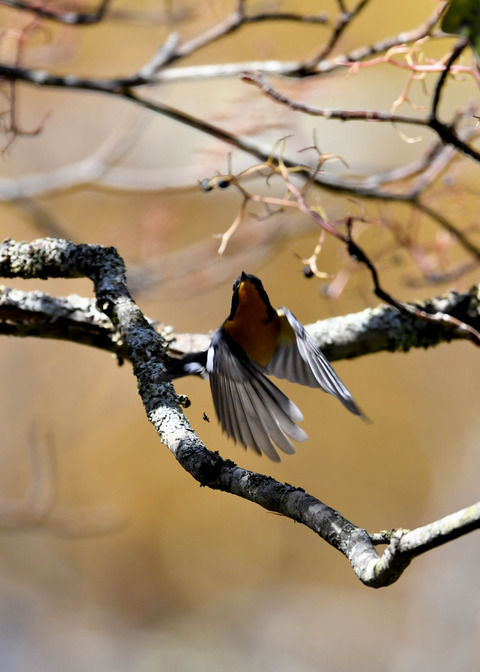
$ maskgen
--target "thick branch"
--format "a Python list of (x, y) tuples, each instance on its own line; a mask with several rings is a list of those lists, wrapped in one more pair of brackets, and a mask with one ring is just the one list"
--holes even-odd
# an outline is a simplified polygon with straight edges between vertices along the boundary
[(94, 301), (80, 296), (72, 295), (66, 298), (52, 297), (39, 291), (27, 292), (0, 286), (0, 334), (21, 337), (31, 336), (43, 338), (64, 340), (99, 348), (113, 353), (122, 359), (127, 355), (126, 348), (122, 342), (119, 333), (105, 314), (97, 309)]
[[(446, 324), (427, 322), (421, 319), (410, 317), (390, 306), (381, 306), (371, 309), (367, 309), (359, 313), (323, 320), (309, 327), (310, 332), (330, 360), (355, 357), (359, 354), (369, 354), (381, 351), (407, 351), (413, 348), (427, 348), (459, 338)], [(453, 291), (442, 297), (435, 297), (415, 304), (419, 309), (429, 313), (445, 313), (470, 325), (476, 330), (480, 330), (480, 285), (475, 285), (466, 294)]]
[[(192, 429), (179, 406), (171, 384), (158, 382), (163, 368), (162, 361), (167, 345), (156, 333), (130, 296), (127, 286), (123, 261), (114, 249), (91, 245), (76, 245), (68, 241), (56, 239), (40, 239), (29, 243), (18, 243), (7, 239), (0, 247), (0, 273), (8, 277), (38, 278), (59, 277), (71, 278), (85, 276), (92, 280), (97, 300), (97, 308), (101, 309), (118, 328), (122, 340), (126, 345), (146, 411), (159, 436), (181, 465), (204, 486), (228, 492), (257, 503), (266, 509), (280, 513), (309, 527), (346, 556), (360, 580), (370, 587), (386, 586), (396, 581), (413, 557), (421, 552), (479, 526), (479, 509), (473, 507), (469, 522), (465, 524), (465, 516), (451, 517), (448, 531), (445, 527), (430, 532), (420, 531), (418, 537), (413, 536), (416, 531), (405, 534), (401, 531), (395, 533), (383, 556), (379, 558), (371, 538), (363, 529), (352, 524), (337, 512), (299, 488), (280, 483), (269, 477), (245, 470), (207, 450)], [(453, 532), (456, 523), (459, 531)]]
[[(96, 308), (95, 301), (74, 295), (67, 297), (52, 297), (39, 291), (27, 292), (0, 286), (0, 334), (21, 337), (34, 337), (65, 340), (106, 350), (116, 355), (120, 360), (128, 359), (128, 350), (119, 333), (105, 314)], [(382, 305), (353, 314), (325, 319), (307, 326), (315, 340), (330, 361), (352, 358), (383, 351), (407, 351), (413, 348), (426, 348), (461, 338), (443, 323), (432, 324), (420, 319), (409, 318), (393, 307)], [(442, 297), (435, 297), (416, 304), (422, 311), (446, 313), (480, 331), (480, 284), (463, 293), (452, 291)], [(210, 341), (209, 334), (177, 334), (164, 325), (148, 320), (158, 334), (169, 342), (169, 355), (178, 357), (190, 352), (206, 349)]]

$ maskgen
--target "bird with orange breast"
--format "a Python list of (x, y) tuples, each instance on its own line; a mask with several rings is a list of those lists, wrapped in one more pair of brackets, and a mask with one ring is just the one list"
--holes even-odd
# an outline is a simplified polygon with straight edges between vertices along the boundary
[(258, 277), (242, 272), (233, 285), (233, 294), (230, 314), (219, 329), (214, 334), (208, 351), (188, 354), (179, 360), (170, 359), (162, 380), (170, 380), (188, 375), (199, 375), (209, 379), (215, 410), (224, 432), (246, 448), (251, 447), (259, 454), (265, 454), (274, 461), (279, 461), (278, 449), (287, 454), (295, 453), (295, 449), (290, 439), (299, 442), (306, 440), (307, 435), (296, 423), (304, 420), (301, 411), (267, 376), (273, 376), (322, 390), (336, 397), (353, 414), (364, 417), (351, 395), (305, 328), (287, 308), (274, 309)]

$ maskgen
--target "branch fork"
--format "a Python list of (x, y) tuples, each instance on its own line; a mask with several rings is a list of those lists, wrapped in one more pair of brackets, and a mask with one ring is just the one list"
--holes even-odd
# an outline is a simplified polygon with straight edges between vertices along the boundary
[(380, 557), (375, 548), (378, 537), (353, 524), (336, 511), (303, 490), (277, 481), (267, 476), (246, 470), (208, 450), (198, 438), (181, 410), (171, 384), (158, 382), (167, 343), (155, 331), (131, 297), (127, 286), (124, 261), (114, 248), (91, 245), (78, 245), (66, 240), (47, 238), (21, 244), (7, 238), (0, 246), (0, 276), (45, 279), (56, 277), (70, 278), (89, 277), (94, 285), (97, 305), (117, 327), (126, 346), (147, 415), (161, 439), (178, 461), (201, 485), (234, 494), (306, 525), (347, 557), (357, 577), (366, 585), (372, 587), (387, 586), (397, 580), (415, 556), (479, 527), (480, 523), (480, 503), (422, 528), (405, 533), (401, 530), (394, 532), (385, 553)]

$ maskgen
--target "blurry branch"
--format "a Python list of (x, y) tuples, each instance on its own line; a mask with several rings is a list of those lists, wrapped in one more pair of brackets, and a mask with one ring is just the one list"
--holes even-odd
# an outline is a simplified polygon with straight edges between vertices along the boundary
[[(298, 172), (326, 190), (346, 193), (361, 197), (389, 201), (409, 202), (424, 210), (443, 227), (450, 231), (469, 250), (479, 257), (480, 253), (451, 222), (421, 201), (422, 194), (446, 169), (457, 156), (455, 148), (437, 140), (428, 148), (420, 159), (397, 168), (374, 175), (357, 178), (341, 177), (320, 172), (311, 177), (315, 169), (306, 165), (299, 168), (298, 161), (282, 152), (283, 163), (289, 168), (296, 168)], [(51, 171), (22, 176), (15, 179), (0, 178), (0, 200), (9, 201), (43, 195), (55, 191), (94, 182), (110, 188), (153, 190), (159, 188), (160, 179), (151, 179), (148, 174), (139, 171), (136, 178), (127, 169), (116, 168), (115, 164), (136, 139), (135, 132), (142, 120), (138, 120), (135, 126), (126, 114), (119, 124), (96, 151), (82, 160)], [(219, 138), (256, 157), (262, 161), (268, 161), (274, 155), (266, 149), (259, 150), (255, 146), (217, 129)], [(480, 133), (474, 124), (457, 130), (459, 140), (465, 142)], [(475, 110), (470, 106), (456, 114), (455, 124), (472, 115)], [(364, 115), (366, 122), (371, 114), (383, 114), (369, 111), (354, 112), (338, 110), (331, 114)], [(169, 186), (183, 186), (180, 169), (175, 175), (175, 179)], [(410, 185), (397, 184), (410, 179)], [(330, 111), (324, 110), (327, 117)]]
[(19, 177), (14, 179), (6, 178), (0, 178), (0, 199), (4, 201), (17, 201), (22, 205), (25, 200), (51, 192), (65, 190), (72, 187), (95, 183), (108, 183), (105, 179), (113, 169), (115, 165), (137, 140), (139, 131), (145, 122), (145, 118), (140, 118), (137, 110), (129, 109), (113, 124), (110, 132), (100, 145), (89, 155), (82, 160), (61, 167), (53, 170)]
[[(350, 111), (316, 108), (295, 102), (274, 89), (261, 74), (244, 74), (244, 79), (260, 87), (264, 93), (278, 102), (308, 114), (349, 121), (359, 120), (380, 123), (412, 124), (433, 130), (439, 135), (439, 140), (430, 147), (419, 161), (373, 176), (357, 179), (326, 174), (308, 166), (298, 166), (298, 161), (282, 152), (282, 162), (287, 169), (295, 169), (309, 181), (333, 191), (348, 193), (364, 198), (409, 202), (425, 212), (457, 238), (458, 242), (478, 259), (480, 252), (463, 232), (441, 214), (426, 205), (421, 199), (425, 191), (456, 156), (457, 149), (476, 159), (480, 155), (467, 142), (478, 133), (475, 124), (456, 130), (459, 123), (475, 111), (471, 106), (457, 113), (451, 123), (445, 124), (438, 119), (437, 114), (441, 93), (450, 66), (465, 46), (465, 42), (459, 42), (450, 57), (437, 83), (432, 111), (428, 118), (424, 118), (367, 110)], [(170, 57), (177, 47), (178, 39), (174, 34), (146, 65), (131, 77), (115, 80), (82, 79), (72, 76), (58, 77), (42, 71), (29, 70), (16, 66), (0, 65), (0, 73), (13, 83), (19, 80), (39, 85), (66, 87), (99, 91), (122, 97), (218, 139), (264, 162), (271, 160), (271, 154), (267, 149), (158, 101), (150, 100), (139, 95), (134, 89), (150, 82), (153, 75)], [(133, 133), (125, 133), (123, 126), (113, 134), (98, 151), (81, 161), (48, 173), (28, 176), (14, 180), (0, 179), (0, 199), (15, 200), (94, 181), (100, 181), (107, 185), (116, 186), (115, 178), (111, 168), (135, 137)], [(410, 179), (412, 184), (401, 187), (392, 183)]]
[(111, 0), (102, 0), (95, 11), (89, 13), (48, 9), (45, 4), (25, 2), (18, 0), (0, 0), (0, 4), (51, 22), (73, 26), (91, 26), (99, 23), (107, 18), (109, 22), (113, 21), (132, 22), (132, 21), (149, 25), (154, 24), (171, 24), (187, 20), (192, 12), (187, 6), (182, 8), (173, 6), (173, 2), (163, 9), (144, 11), (140, 8), (136, 11), (118, 7), (110, 7)]
[[(329, 59), (340, 36), (367, 4), (366, 0), (359, 0), (349, 12), (343, 2), (338, 2), (339, 17), (331, 22), (325, 14), (310, 16), (279, 12), (248, 14), (246, 2), (239, 0), (235, 13), (194, 39), (182, 44), (178, 35), (173, 32), (149, 62), (132, 75), (114, 79), (81, 78), (71, 75), (59, 76), (42, 71), (23, 68), (20, 64), (21, 45), (15, 65), (0, 64), (0, 74), (11, 88), (11, 120), (9, 132), (12, 137), (21, 132), (15, 124), (15, 83), (21, 81), (36, 85), (94, 91), (119, 97), (198, 130), (251, 155), (264, 163), (271, 159), (270, 151), (258, 143), (250, 142), (196, 117), (145, 96), (143, 88), (172, 79), (188, 76), (230, 76), (241, 73), (244, 80), (258, 86), (268, 97), (295, 110), (331, 119), (383, 122), (421, 126), (437, 133), (439, 139), (418, 162), (373, 176), (358, 179), (325, 174), (308, 166), (298, 166), (298, 162), (284, 152), (281, 157), (286, 169), (295, 169), (310, 183), (318, 184), (324, 188), (365, 198), (410, 202), (451, 233), (470, 254), (479, 260), (480, 251), (462, 231), (440, 213), (424, 204), (420, 197), (456, 155), (456, 149), (477, 160), (480, 155), (467, 142), (476, 135), (475, 125), (457, 129), (457, 123), (475, 111), (471, 107), (457, 114), (451, 123), (442, 123), (437, 116), (441, 93), (448, 73), (456, 68), (454, 62), (466, 45), (460, 40), (446, 62), (439, 62), (434, 66), (442, 72), (436, 87), (430, 117), (423, 118), (371, 110), (356, 111), (320, 109), (295, 102), (274, 89), (265, 79), (265, 74), (272, 73), (298, 78), (330, 72), (339, 67), (351, 66), (374, 54), (384, 54), (381, 62), (390, 62), (393, 53), (414, 51), (420, 39), (442, 35), (432, 30), (448, 3), (440, 3), (431, 16), (417, 28), (347, 54)], [(331, 29), (330, 38), (314, 58), (294, 64), (280, 61), (200, 66), (195, 70), (176, 67), (169, 70), (168, 66), (249, 24), (268, 20), (328, 24)], [(47, 173), (23, 176), (15, 180), (0, 179), (0, 199), (25, 203), (26, 198), (91, 182), (117, 187), (126, 183), (138, 189), (138, 181), (121, 179), (124, 172), (111, 168), (134, 139), (134, 135), (119, 128), (96, 152), (83, 160)], [(8, 2), (4, 3), (45, 18), (78, 24), (99, 22), (108, 8), (108, 1), (104, 0), (95, 12), (88, 14), (59, 12), (25, 2)], [(407, 189), (391, 183), (414, 178)], [(417, 64), (410, 61), (406, 65), (414, 71)], [(230, 236), (241, 219), (241, 211), (238, 220), (231, 228)], [(38, 133), (42, 127), (41, 123), (34, 133)]]
[[(17, 90), (14, 80), (7, 83), (5, 93), (0, 90), (0, 94), (3, 93), (8, 105), (6, 112), (0, 112), (0, 130), (1, 134), (6, 136), (6, 141), (0, 151), (5, 152), (17, 137), (30, 137), (39, 135), (44, 129), (47, 117), (42, 118), (37, 125), (32, 130), (28, 130), (23, 127), (18, 120), (19, 112)], [(7, 32), (12, 36), (16, 44), (14, 63), (16, 67), (20, 67), (22, 54), (26, 44), (30, 36), (35, 33), (38, 28), (38, 22), (34, 19), (27, 23), (21, 30), (0, 32), (0, 42)]]
[[(421, 159), (412, 163), (378, 175), (354, 181), (343, 180), (343, 189), (355, 195), (382, 200), (396, 200), (413, 204), (415, 208), (427, 215), (456, 239), (458, 243), (480, 262), (480, 250), (465, 233), (440, 213), (427, 205), (421, 199), (424, 192), (446, 169), (456, 156), (455, 148), (436, 141), (425, 153)], [(313, 183), (332, 188), (334, 184), (331, 177), (321, 172), (322, 164), (328, 160), (341, 158), (321, 153), (315, 145), (306, 149), (313, 149), (319, 157), (315, 168), (284, 160), (284, 151), (273, 151), (264, 163), (250, 167), (238, 175), (222, 174), (202, 180), (200, 185), (204, 191), (210, 191), (215, 188), (225, 189), (232, 184), (241, 192), (244, 202), (235, 222), (223, 236), (219, 254), (223, 253), (230, 238), (238, 227), (245, 211), (246, 202), (250, 200), (264, 203), (267, 207), (273, 205), (280, 207), (298, 207), (309, 215), (311, 208), (302, 208), (293, 201), (288, 203), (276, 202), (266, 196), (257, 196), (250, 193), (240, 184), (242, 180), (256, 174), (265, 175), (267, 182), (273, 173), (287, 177), (292, 172), (309, 175), (301, 191), (306, 191)], [(385, 189), (386, 184), (410, 179), (410, 184), (400, 191), (398, 186), (389, 190)], [(458, 132), (461, 139), (468, 139), (478, 132), (471, 126)], [(290, 189), (289, 180), (285, 179), (287, 190)], [(284, 142), (279, 142), (276, 147), (284, 146)], [(470, 107), (465, 113), (472, 114)], [(459, 113), (458, 120), (465, 114)], [(335, 188), (339, 186), (338, 181)]]
[(30, 243), (17, 243), (11, 240), (4, 241), (0, 248), (0, 272), (6, 277), (16, 277), (46, 279), (52, 277), (76, 278), (86, 276), (93, 281), (97, 305), (118, 328), (121, 340), (125, 343), (146, 411), (160, 438), (173, 454), (181, 466), (204, 486), (234, 494), (306, 525), (347, 557), (359, 579), (369, 587), (384, 587), (396, 581), (416, 555), (480, 527), (480, 505), (474, 505), (469, 509), (414, 531), (398, 530), (391, 535), (390, 543), (381, 557), (375, 549), (375, 544), (385, 542), (385, 535), (381, 533), (372, 535), (343, 518), (341, 514), (299, 488), (280, 483), (269, 477), (243, 469), (207, 449), (193, 431), (178, 404), (178, 399), (171, 384), (159, 382), (167, 344), (153, 329), (129, 294), (123, 261), (114, 248), (89, 245), (77, 245), (61, 239), (39, 239)]
[(458, 40), (445, 64), (445, 68), (441, 73), (434, 91), (434, 95), (431, 109), (428, 121), (430, 128), (436, 132), (444, 143), (452, 145), (457, 149), (478, 162), (480, 159), (480, 153), (460, 139), (451, 124), (446, 124), (439, 119), (438, 115), (441, 98), (445, 84), (451, 68), (454, 63), (468, 45), (468, 41), (463, 38)]
[[(345, 244), (350, 257), (367, 268), (372, 278), (374, 295), (407, 315), (433, 323), (443, 323), (459, 336), (470, 339), (474, 344), (480, 346), (480, 332), (470, 325), (442, 312), (431, 313), (414, 304), (407, 304), (396, 298), (383, 287), (375, 265), (366, 253), (353, 238), (353, 223), (362, 219), (347, 216), (343, 222), (329, 220), (320, 204), (311, 205), (307, 199), (309, 190), (316, 176), (320, 171), (325, 161), (336, 157), (321, 154), (315, 146), (313, 146), (319, 157), (310, 180), (305, 182), (300, 189), (293, 183), (291, 176), (306, 169), (300, 165), (290, 168), (286, 166), (281, 156), (275, 159), (276, 153), (272, 154), (267, 161), (247, 169), (236, 175), (231, 174), (217, 175), (210, 179), (203, 180), (200, 185), (206, 192), (217, 188), (224, 189), (232, 186), (240, 192), (244, 200), (235, 220), (228, 230), (223, 234), (221, 244), (218, 251), (219, 255), (224, 252), (229, 240), (238, 227), (244, 215), (247, 203), (251, 201), (264, 204), (268, 216), (272, 215), (272, 208), (279, 210), (290, 208), (296, 209), (308, 217), (319, 226), (323, 235), (329, 234)], [(253, 174), (264, 176), (268, 185), (273, 178), (280, 178), (286, 190), (284, 197), (273, 197), (250, 193), (243, 184), (244, 179)], [(315, 252), (310, 259), (304, 261), (307, 276), (312, 268), (311, 259), (319, 255)], [(341, 229), (342, 224), (346, 230), (344, 234)]]
[[(460, 39), (444, 63), (440, 67), (441, 73), (436, 85), (430, 113), (427, 117), (419, 117), (395, 114), (372, 110), (357, 110), (353, 111), (323, 108), (319, 108), (295, 102), (288, 97), (282, 94), (269, 84), (262, 73), (245, 73), (242, 77), (243, 81), (255, 85), (269, 98), (296, 111), (300, 111), (309, 115), (344, 121), (362, 121), (367, 122), (417, 125), (435, 131), (442, 143), (451, 146), (477, 161), (480, 161), (480, 153), (466, 143), (462, 137), (456, 132), (454, 127), (451, 123), (447, 124), (441, 121), (438, 116), (441, 95), (447, 76), (451, 70), (454, 63), (468, 44), (466, 40)], [(478, 71), (474, 65), (467, 70), (471, 73)], [(401, 103), (406, 97), (406, 93), (398, 99)]]
[(143, 108), (160, 114), (168, 118), (195, 129), (249, 154), (261, 160), (268, 159), (268, 151), (263, 149), (259, 145), (243, 140), (237, 136), (207, 122), (159, 101), (143, 97), (134, 90), (138, 87), (142, 87), (150, 83), (149, 77), (144, 75), (153, 67), (158, 67), (158, 55), (164, 54), (161, 49), (153, 59), (140, 70), (129, 77), (113, 80), (81, 78), (71, 75), (62, 76), (51, 74), (43, 70), (36, 70), (0, 64), (0, 78), (14, 82), (22, 81), (36, 86), (55, 87), (97, 92), (119, 97), (134, 103)]
[[(123, 187), (149, 189), (158, 188), (157, 181), (142, 173), (136, 176), (115, 167), (116, 163), (136, 139), (136, 134), (144, 119), (138, 116), (135, 109), (131, 109), (117, 124), (102, 144), (92, 153), (83, 160), (52, 171), (20, 177), (16, 179), (0, 178), (0, 199), (16, 203), (26, 211), (33, 211), (46, 226), (41, 231), (47, 235), (63, 237), (62, 231), (31, 198), (48, 192), (93, 182), (113, 188)], [(427, 204), (423, 194), (447, 168), (456, 157), (456, 149), (437, 141), (430, 146), (419, 160), (395, 169), (362, 179), (339, 179), (319, 172), (317, 163), (317, 169), (290, 162), (288, 170), (310, 175), (304, 186), (322, 181), (323, 186), (341, 188), (362, 197), (373, 197), (384, 200), (398, 200), (411, 203), (416, 210), (423, 213), (452, 236), (455, 241), (469, 253), (477, 263), (480, 259), (480, 249), (475, 245), (470, 236), (440, 212)], [(224, 187), (234, 183), (238, 187), (242, 179), (259, 172), (259, 167), (255, 165), (235, 176), (229, 174), (201, 181), (201, 186), (207, 191), (220, 184)], [(235, 222), (224, 236), (221, 251), (240, 224), (247, 203), (245, 199)], [(458, 131), (459, 137), (466, 141), (478, 132), (472, 125)], [(430, 271), (425, 277), (428, 282), (434, 282), (436, 277), (448, 277), (448, 273), (440, 275)], [(470, 107), (458, 113), (456, 122), (473, 112)], [(275, 151), (268, 158), (264, 165), (273, 166)], [(397, 242), (403, 247), (408, 237), (402, 234)], [(180, 175), (176, 174), (174, 181), (181, 183)], [(322, 161), (332, 157), (324, 154)], [(248, 193), (243, 189), (242, 194), (246, 198)], [(392, 183), (401, 181), (402, 185)]]
[(360, 0), (356, 3), (351, 11), (348, 11), (343, 1), (344, 0), (340, 0), (339, 4), (340, 12), (339, 16), (334, 26), (330, 37), (319, 53), (312, 58), (302, 64), (298, 74), (303, 75), (308, 75), (315, 71), (319, 63), (325, 60), (332, 52), (344, 32), (352, 22), (370, 2), (370, 0)]
[[(169, 66), (234, 33), (239, 31), (248, 25), (270, 21), (296, 22), (307, 24), (324, 24), (331, 28), (331, 35), (319, 53), (307, 60), (294, 62), (276, 61), (261, 61), (225, 64), (186, 66), (169, 69), (164, 67), (150, 83), (159, 83), (163, 81), (178, 81), (188, 79), (228, 77), (239, 75), (246, 71), (254, 72), (260, 69), (265, 73), (293, 77), (304, 77), (328, 73), (344, 68), (344, 63), (356, 63), (376, 54), (383, 53), (397, 46), (410, 42), (415, 42), (427, 36), (442, 37), (443, 33), (433, 29), (447, 6), (448, 2), (440, 2), (438, 6), (427, 20), (413, 29), (382, 40), (370, 45), (366, 45), (347, 53), (329, 58), (341, 36), (365, 7), (369, 0), (359, 0), (352, 10), (348, 11), (343, 2), (338, 2), (339, 8), (338, 18), (332, 21), (326, 13), (311, 15), (288, 12), (261, 12), (251, 15), (246, 11), (247, 1), (238, 0), (237, 9), (223, 20), (196, 37), (182, 44), (179, 43), (166, 60), (164, 66)], [(55, 12), (29, 3), (12, 0), (0, 0), (0, 4), (4, 4), (33, 13), (40, 17), (66, 23), (85, 24), (98, 22), (104, 15), (107, 8), (108, 0), (104, 0), (96, 12), (89, 14)], [(109, 10), (109, 18), (122, 14), (121, 10)]]
[[(140, 106), (198, 130), (238, 149), (262, 161), (268, 160), (269, 152), (258, 143), (252, 143), (207, 122), (158, 101), (148, 98), (138, 89), (159, 83), (168, 78), (167, 66), (191, 54), (247, 24), (267, 20), (301, 20), (306, 23), (326, 21), (323, 15), (315, 17), (275, 13), (248, 15), (246, 11), (246, 2), (239, 1), (236, 12), (200, 36), (182, 45), (177, 34), (172, 34), (149, 62), (138, 71), (127, 77), (111, 79), (83, 78), (72, 75), (59, 76), (46, 71), (23, 68), (18, 63), (14, 65), (0, 64), (0, 77), (13, 84), (20, 81), (39, 86), (56, 87), (99, 92), (126, 99)], [(259, 70), (264, 74), (279, 74), (297, 78), (330, 72), (332, 67), (323, 60), (333, 49), (340, 35), (366, 5), (366, 0), (360, 0), (349, 13), (342, 2), (338, 2), (340, 14), (333, 26), (331, 38), (317, 55), (312, 59), (294, 64), (279, 62), (257, 62), (243, 65), (235, 71), (236, 65), (207, 66), (211, 77), (241, 74), (255, 82), (255, 73)], [(441, 3), (433, 14), (423, 25), (413, 31), (405, 32), (371, 47), (340, 57), (335, 57), (335, 67), (344, 67), (343, 62), (354, 63), (369, 54), (383, 52), (395, 46), (418, 40), (431, 34), (432, 29), (447, 4)], [(361, 184), (341, 178), (317, 174), (314, 181), (327, 188), (373, 197), (406, 200), (392, 193), (384, 194), (374, 186), (364, 190)], [(453, 129), (450, 125), (441, 123), (436, 117), (429, 126), (437, 132), (442, 141), (453, 145), (459, 150), (477, 159), (477, 154)], [(363, 119), (369, 119), (371, 114), (377, 115), (376, 120), (389, 120), (380, 113), (363, 112)], [(286, 167), (292, 167), (297, 164), (291, 157), (283, 156)], [(180, 77), (181, 68), (170, 69), (173, 78)], [(407, 123), (419, 123), (407, 117), (399, 117)], [(346, 110), (343, 118), (350, 118)]]
[[(179, 66), (170, 69), (166, 68), (156, 74), (155, 83), (171, 81), (181, 81), (240, 76), (244, 73), (254, 73), (260, 71), (265, 74), (294, 78), (302, 78), (327, 74), (345, 69), (345, 64), (354, 64), (376, 54), (382, 54), (393, 48), (412, 42), (416, 42), (428, 36), (435, 38), (444, 37), (443, 32), (433, 30), (448, 3), (442, 1), (428, 19), (423, 23), (413, 29), (379, 41), (371, 45), (366, 45), (355, 49), (347, 53), (330, 57), (326, 53), (323, 59), (319, 61), (317, 56), (309, 61), (254, 61), (211, 65)], [(189, 55), (195, 47), (195, 41), (191, 41), (182, 47), (182, 55)], [(329, 51), (333, 49), (332, 41), (330, 41)]]
[[(298, 22), (316, 24), (324, 24), (328, 22), (328, 15), (324, 13), (315, 15), (309, 15), (290, 12), (263, 12), (252, 15), (248, 15), (245, 10), (246, 1), (240, 0), (237, 11), (213, 30), (206, 31), (204, 35), (192, 42), (189, 49), (193, 51), (248, 24), (269, 21), (279, 21)], [(0, 3), (18, 10), (27, 12), (48, 20), (71, 25), (89, 25), (97, 23), (103, 20), (108, 10), (108, 19), (117, 16), (129, 19), (130, 15), (125, 10), (109, 9), (110, 0), (102, 0), (97, 10), (91, 13), (71, 12), (63, 12), (59, 10), (50, 10), (40, 5), (16, 0), (0, 0)], [(162, 18), (165, 21), (171, 11), (167, 10)], [(183, 17), (189, 10), (185, 10), (178, 14)]]
[(47, 19), (71, 25), (91, 25), (102, 21), (111, 0), (103, 0), (100, 2), (97, 10), (90, 13), (82, 13), (70, 11), (51, 10), (41, 4), (34, 4), (17, 0), (0, 0), (0, 4), (11, 7), (18, 10), (28, 12), (43, 19)]
[(15, 501), (0, 501), (0, 531), (39, 530), (63, 537), (79, 537), (108, 534), (117, 531), (122, 521), (114, 512), (104, 508), (90, 510), (59, 507), (56, 502), (58, 477), (52, 436), (48, 432), (44, 440), (37, 437), (38, 431), (30, 439), (30, 482), (24, 497)]

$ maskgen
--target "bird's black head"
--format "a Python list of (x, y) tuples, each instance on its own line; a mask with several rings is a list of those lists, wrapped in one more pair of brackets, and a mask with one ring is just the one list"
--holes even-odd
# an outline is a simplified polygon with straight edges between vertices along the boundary
[(260, 279), (252, 274), (248, 274), (242, 271), (242, 273), (235, 281), (233, 285), (233, 293), (230, 317), (226, 319), (232, 319), (238, 309), (240, 298), (240, 290), (243, 284), (247, 284), (254, 287), (267, 309), (267, 318), (268, 320), (272, 319), (276, 312), (271, 303)]

